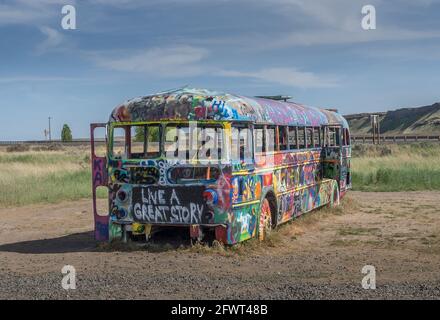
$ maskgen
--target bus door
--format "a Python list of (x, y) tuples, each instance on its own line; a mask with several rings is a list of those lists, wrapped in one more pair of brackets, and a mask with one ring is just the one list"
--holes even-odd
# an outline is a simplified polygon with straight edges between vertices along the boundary
[[(106, 154), (107, 146), (107, 139), (106, 131), (107, 125), (102, 123), (94, 123), (90, 125), (91, 133), (91, 154), (92, 176), (92, 186), (93, 206), (93, 210), (95, 226), (95, 239), (99, 241), (107, 241), (109, 238), (109, 217), (108, 212), (98, 212), (97, 205), (97, 189), (100, 187), (107, 187), (107, 158)], [(96, 129), (104, 127), (104, 136), (99, 140), (96, 136)], [(104, 152), (97, 152), (102, 150)]]
[(323, 178), (332, 179), (337, 181), (340, 188), (340, 184), (342, 172), (342, 147), (341, 149), (342, 141), (342, 136), (341, 134), (342, 130), (342, 126), (323, 126), (324, 136), (324, 145), (322, 150), (323, 154), (322, 156), (323, 160)]

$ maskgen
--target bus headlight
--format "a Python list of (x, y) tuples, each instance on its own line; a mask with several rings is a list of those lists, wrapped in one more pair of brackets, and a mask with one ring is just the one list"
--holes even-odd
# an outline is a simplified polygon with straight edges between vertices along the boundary
[(127, 192), (123, 190), (119, 190), (117, 194), (118, 199), (122, 202), (125, 202), (126, 201), (128, 197)]

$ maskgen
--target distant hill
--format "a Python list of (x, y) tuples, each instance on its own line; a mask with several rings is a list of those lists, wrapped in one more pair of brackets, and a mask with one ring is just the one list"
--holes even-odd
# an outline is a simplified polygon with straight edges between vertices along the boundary
[(440, 134), (440, 103), (436, 103), (432, 105), (415, 108), (404, 108), (386, 112), (352, 114), (344, 116), (349, 123), (352, 134), (359, 135), (372, 133), (371, 132), (370, 114), (378, 114), (382, 134)]

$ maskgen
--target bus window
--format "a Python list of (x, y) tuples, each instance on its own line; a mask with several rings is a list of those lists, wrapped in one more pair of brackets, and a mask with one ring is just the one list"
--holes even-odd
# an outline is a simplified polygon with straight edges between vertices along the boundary
[(113, 143), (112, 154), (114, 158), (121, 159), (127, 159), (128, 150), (126, 148), (126, 128), (124, 127), (115, 127), (113, 130)]
[(155, 158), (160, 156), (160, 125), (157, 124), (153, 125), (141, 125), (131, 126), (115, 127), (113, 130), (113, 143), (112, 156), (116, 159), (134, 159)]
[(232, 153), (231, 151), (232, 160), (238, 160), (248, 162), (252, 162), (253, 156), (253, 150), (252, 146), (253, 144), (252, 137), (252, 133), (250, 128), (246, 126), (234, 126), (232, 129)]
[(131, 126), (130, 133), (130, 158), (133, 159), (141, 159), (144, 157), (145, 153), (145, 142), (147, 131), (147, 129), (145, 125), (141, 126)]
[(346, 145), (350, 145), (351, 143), (349, 129), (347, 128), (344, 129), (345, 133)]
[(345, 146), (350, 145), (350, 139), (349, 132), (347, 128), (343, 128), (343, 129), (342, 133), (343, 131), (342, 137), (343, 145)]
[(221, 160), (221, 152), (223, 144), (222, 128), (218, 126), (211, 126), (193, 125), (168, 124), (165, 129), (165, 140), (164, 147), (166, 158), (176, 158), (180, 161), (208, 161), (212, 163)]
[(338, 146), (342, 145), (341, 144), (341, 131), (339, 127), (337, 128), (335, 128), (336, 144)]
[(305, 149), (306, 147), (305, 130), (305, 128), (303, 127), (298, 127), (298, 137), (299, 149)]
[(340, 146), (341, 144), (340, 128), (334, 127), (329, 127), (328, 130), (328, 140), (329, 146)]
[(137, 125), (131, 126), (130, 135), (130, 159), (135, 159), (154, 158), (160, 156), (160, 126), (155, 124), (156, 125)]
[(266, 138), (265, 133), (264, 126), (255, 126), (254, 129), (255, 152), (256, 154), (260, 154), (264, 152), (266, 152)]
[(276, 139), (276, 127), (274, 126), (267, 126), (266, 131), (267, 142), (266, 143), (267, 148), (267, 152), (272, 152), (278, 150), (278, 145)]
[(313, 148), (313, 128), (306, 128), (306, 144), (307, 142), (306, 148)]
[(314, 147), (317, 148), (321, 146), (320, 135), (320, 131), (318, 127), (314, 127), (313, 129), (313, 133)]
[(165, 138), (164, 147), (165, 153), (167, 158), (177, 157), (181, 160), (189, 160), (189, 148), (188, 144), (189, 138), (189, 127), (184, 127), (171, 125), (167, 125), (165, 129)]
[(336, 146), (336, 135), (335, 128), (328, 128), (328, 146)]
[(146, 134), (147, 138), (146, 141), (146, 146), (145, 150), (146, 158), (154, 158), (160, 156), (160, 143), (161, 133), (160, 126), (158, 125), (148, 125), (146, 129)]
[(298, 149), (297, 132), (297, 128), (295, 127), (289, 127), (289, 135), (288, 133), (289, 141), (289, 148), (290, 150), (294, 150)]
[(287, 126), (278, 126), (279, 144), (279, 150), (283, 151), (288, 149), (288, 135)]

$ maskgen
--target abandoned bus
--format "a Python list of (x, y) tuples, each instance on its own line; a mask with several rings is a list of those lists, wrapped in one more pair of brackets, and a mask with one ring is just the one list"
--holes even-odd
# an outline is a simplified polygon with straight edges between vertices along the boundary
[[(191, 238), (199, 240), (209, 234), (222, 243), (233, 244), (255, 237), (265, 239), (272, 228), (321, 206), (336, 205), (351, 186), (350, 167), (351, 150), (349, 128), (346, 120), (334, 110), (309, 107), (300, 104), (264, 98), (252, 98), (200, 89), (183, 88), (130, 100), (114, 109), (107, 124), (91, 124), (94, 217), (95, 221), (95, 239), (103, 241), (144, 237), (148, 240), (152, 233), (164, 227), (183, 227), (188, 229)], [(95, 130), (100, 127), (106, 128), (106, 155), (98, 156), (95, 152)], [(106, 187), (108, 191), (109, 209), (102, 215), (96, 208), (97, 187)], [(197, 153), (206, 146), (209, 139), (211, 148), (203, 159)], [(201, 137), (194, 144), (193, 137)], [(206, 139), (209, 130), (212, 134)]]

